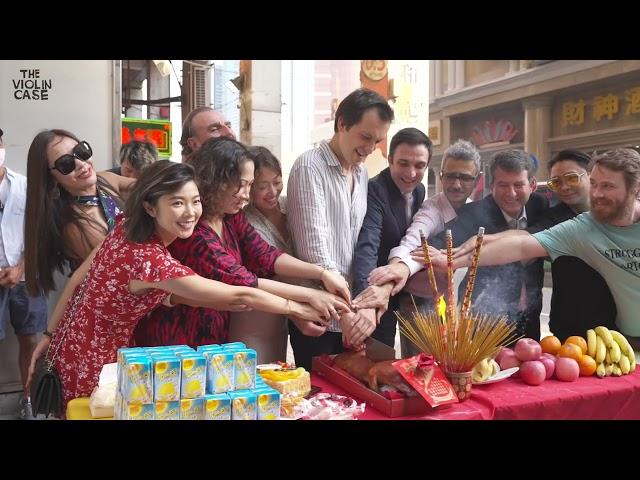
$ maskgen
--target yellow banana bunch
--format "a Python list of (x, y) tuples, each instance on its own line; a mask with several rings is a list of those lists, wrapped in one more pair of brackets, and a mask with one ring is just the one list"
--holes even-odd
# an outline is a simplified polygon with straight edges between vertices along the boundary
[(604, 363), (598, 363), (596, 371), (596, 375), (601, 378), (602, 378), (606, 375), (606, 371)]
[[(599, 326), (594, 329), (587, 331), (588, 347), (588, 352), (592, 348), (593, 340), (592, 330), (595, 334), (595, 357), (597, 364), (604, 364), (604, 369), (605, 375), (614, 375), (616, 376), (625, 375), (634, 371), (636, 366), (635, 353), (626, 338), (619, 331), (611, 330), (603, 326)], [(600, 365), (598, 365), (596, 372), (600, 377)]]
[(597, 346), (597, 339), (596, 341), (597, 336), (594, 329), (589, 329), (587, 332), (587, 354), (591, 357), (595, 359), (596, 358)]

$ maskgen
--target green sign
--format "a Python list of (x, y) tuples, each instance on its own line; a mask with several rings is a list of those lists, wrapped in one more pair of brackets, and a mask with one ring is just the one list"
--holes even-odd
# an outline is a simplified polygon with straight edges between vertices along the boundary
[(160, 120), (129, 118), (122, 118), (122, 131), (121, 136), (123, 145), (133, 140), (145, 141), (149, 141), (155, 144), (161, 157), (171, 157), (172, 151), (172, 126), (170, 120)]

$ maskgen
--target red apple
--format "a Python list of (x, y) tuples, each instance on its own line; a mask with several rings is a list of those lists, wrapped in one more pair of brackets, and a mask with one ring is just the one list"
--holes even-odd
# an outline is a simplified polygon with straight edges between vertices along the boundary
[(537, 360), (544, 364), (546, 371), (546, 377), (544, 378), (548, 379), (552, 376), (555, 370), (555, 357), (552, 359), (545, 355), (547, 354), (542, 354), (539, 360)]
[(557, 379), (568, 382), (572, 382), (576, 380), (579, 376), (580, 370), (577, 361), (571, 358), (565, 357), (559, 357), (556, 362), (555, 375)]
[(521, 364), (519, 372), (521, 377), (525, 383), (529, 385), (536, 386), (541, 384), (545, 380), (546, 376), (546, 366), (542, 362), (537, 360), (531, 361), (526, 361)]
[(503, 354), (501, 359), (499, 363), (501, 370), (505, 370), (509, 368), (515, 367), (519, 367), (521, 363), (514, 351), (508, 351)]
[(550, 353), (546, 353), (546, 352), (541, 354), (541, 358), (544, 357), (548, 358), (554, 362), (554, 366), (557, 359), (557, 357), (556, 356)]
[(507, 352), (514, 353), (512, 348), (503, 347), (502, 348), (497, 355), (495, 359), (498, 364), (500, 364), (502, 358)]
[(517, 341), (514, 351), (517, 357), (521, 362), (528, 361), (538, 360), (542, 354), (542, 350), (540, 344), (536, 341), (530, 338), (524, 338)]

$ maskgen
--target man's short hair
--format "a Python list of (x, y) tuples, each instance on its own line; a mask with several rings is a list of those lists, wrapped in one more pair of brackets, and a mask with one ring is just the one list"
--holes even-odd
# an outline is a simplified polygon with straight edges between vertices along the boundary
[(481, 171), (481, 157), (476, 147), (471, 142), (461, 139), (459, 139), (447, 148), (443, 154), (442, 159), (442, 164), (441, 168), (443, 168), (447, 158), (451, 158), (455, 160), (459, 160), (473, 162), (476, 169), (476, 175)]
[(567, 149), (559, 152), (552, 156), (548, 163), (548, 167), (549, 171), (557, 163), (561, 161), (573, 161), (586, 170), (588, 170), (591, 161), (591, 157), (587, 154), (578, 150)]
[(381, 120), (385, 122), (392, 122), (394, 118), (394, 112), (384, 98), (374, 91), (365, 88), (361, 88), (352, 92), (342, 100), (337, 109), (335, 115), (334, 132), (338, 132), (338, 122), (341, 117), (347, 129), (347, 130), (360, 121), (364, 113), (368, 110), (374, 108), (376, 109)]
[(393, 157), (396, 149), (401, 144), (408, 144), (413, 146), (420, 145), (425, 145), (428, 152), (428, 162), (431, 158), (432, 154), (432, 142), (427, 135), (417, 128), (410, 127), (408, 128), (404, 128), (398, 131), (391, 139), (389, 151), (389, 157)]
[(633, 149), (625, 148), (620, 148), (607, 151), (599, 155), (594, 156), (591, 162), (590, 167), (592, 168), (597, 165), (607, 168), (613, 171), (622, 172), (627, 189), (632, 189), (640, 184), (640, 153)]
[(499, 168), (505, 171), (510, 172), (519, 173), (523, 171), (527, 172), (528, 180), (531, 180), (535, 174), (535, 168), (530, 154), (522, 150), (514, 149), (496, 153), (493, 158), (490, 165), (491, 183), (493, 185), (496, 169)]

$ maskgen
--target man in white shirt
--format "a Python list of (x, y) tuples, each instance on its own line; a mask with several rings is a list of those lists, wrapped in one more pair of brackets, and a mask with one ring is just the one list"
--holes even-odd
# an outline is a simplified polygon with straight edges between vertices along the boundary
[[(413, 219), (399, 245), (392, 249), (389, 254), (389, 264), (374, 269), (369, 276), (369, 282), (371, 286), (354, 299), (354, 303), (360, 307), (365, 300), (369, 303), (377, 297), (381, 303), (380, 308), (384, 309), (389, 298), (389, 292), (375, 286), (390, 282), (398, 282), (391, 292), (391, 296), (395, 295), (407, 285), (398, 299), (400, 310), (413, 305), (408, 292), (416, 296), (416, 302), (420, 308), (428, 308), (431, 303), (425, 271), (415, 276), (424, 266), (411, 259), (410, 252), (421, 245), (420, 232), (422, 231), (427, 238), (442, 231), (445, 224), (455, 218), (458, 210), (467, 202), (480, 177), (480, 155), (474, 145), (464, 140), (458, 140), (444, 151), (440, 175), (443, 187), (443, 191), (425, 200)], [(415, 352), (405, 339), (401, 337), (402, 355), (403, 359)], [(413, 275), (407, 284), (407, 279)]]
[[(9, 321), (13, 327), (19, 342), (19, 363), (23, 385), (25, 385), (31, 357), (38, 341), (37, 334), (46, 330), (47, 312), (47, 302), (45, 296), (31, 297), (27, 295), (24, 279), (24, 217), (26, 198), (26, 177), (16, 173), (4, 166), (5, 152), (2, 129), (0, 131), (0, 340), (5, 339)], [(32, 414), (29, 400), (29, 394), (25, 389), (21, 418), (30, 418)]]
[[(304, 153), (295, 161), (290, 173), (287, 190), (287, 219), (295, 256), (301, 260), (319, 265), (328, 270), (341, 273), (351, 285), (354, 250), (367, 208), (367, 172), (362, 164), (384, 138), (394, 117), (393, 111), (383, 97), (369, 89), (358, 89), (347, 96), (339, 105), (335, 115), (334, 135), (329, 142), (323, 141), (318, 147)], [(345, 345), (360, 345), (375, 329), (375, 316), (371, 325), (370, 317), (351, 313), (342, 315), (340, 322), (332, 322), (326, 332), (319, 337), (308, 337), (301, 334), (293, 324), (289, 324), (290, 338), (297, 365), (310, 369), (312, 356), (337, 353), (343, 350), (343, 335)]]

